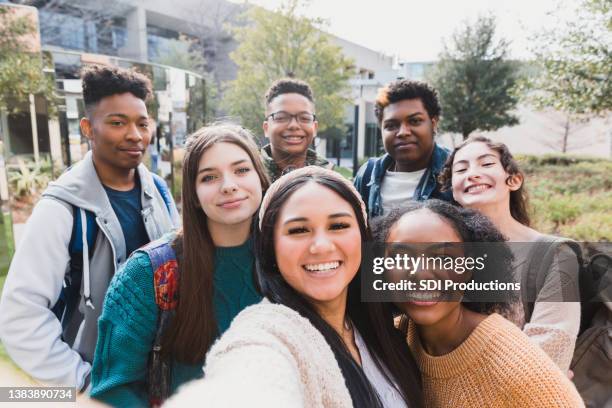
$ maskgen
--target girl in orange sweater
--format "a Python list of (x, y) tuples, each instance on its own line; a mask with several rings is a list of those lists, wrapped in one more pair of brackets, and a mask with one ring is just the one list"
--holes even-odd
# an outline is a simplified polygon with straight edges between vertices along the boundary
[[(422, 374), (425, 403), (427, 407), (584, 407), (583, 403), (574, 386), (546, 354), (528, 339), (524, 332), (495, 312), (502, 312), (514, 295), (509, 291), (498, 293), (496, 298), (488, 302), (466, 302), (465, 293), (430, 291), (408, 295), (408, 302), (395, 302), (399, 309), (408, 316), (407, 340), (414, 354)], [(418, 254), (446, 257), (475, 256), (473, 246), (460, 244), (479, 242), (503, 242), (503, 237), (488, 219), (474, 211), (453, 206), (437, 199), (424, 202), (412, 202), (406, 207), (394, 211), (375, 225), (375, 232), (379, 242), (411, 244), (412, 249), (418, 248)], [(488, 280), (511, 283), (512, 253), (497, 244), (495, 255), (495, 271), (485, 270), (479, 273), (475, 270), (462, 274), (446, 271), (419, 270), (411, 277), (419, 279), (451, 279), (462, 282)], [(473, 300), (477, 294), (469, 293)]]

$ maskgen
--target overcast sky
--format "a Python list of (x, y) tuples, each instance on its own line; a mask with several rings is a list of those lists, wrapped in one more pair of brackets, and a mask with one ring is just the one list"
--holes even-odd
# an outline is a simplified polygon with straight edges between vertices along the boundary
[[(450, 37), (455, 29), (467, 20), (473, 20), (480, 14), (491, 13), (497, 17), (499, 34), (512, 41), (511, 56), (515, 58), (529, 58), (529, 38), (532, 33), (544, 27), (550, 27), (557, 20), (549, 15), (550, 11), (559, 10), (556, 15), (566, 18), (570, 17), (580, 0), (418, 0), (312, 0), (305, 14), (312, 17), (320, 17), (328, 20), (327, 31), (345, 39), (389, 55), (399, 56), (402, 60), (413, 61), (428, 61), (435, 60), (442, 49), (442, 40)], [(282, 3), (282, 0), (250, 0), (250, 2), (272, 10)], [(237, 3), (244, 3), (244, 0), (231, 0)]]

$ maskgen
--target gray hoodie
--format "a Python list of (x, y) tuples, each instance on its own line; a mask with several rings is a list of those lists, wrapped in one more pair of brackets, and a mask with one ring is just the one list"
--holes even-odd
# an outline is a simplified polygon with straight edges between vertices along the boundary
[[(105, 294), (111, 278), (126, 259), (126, 246), (120, 225), (94, 167), (91, 151), (83, 159), (49, 186), (27, 222), (23, 236), (12, 260), (0, 301), (0, 338), (11, 358), (28, 374), (42, 382), (76, 387), (82, 389), (87, 386), (97, 337), (97, 320), (101, 311)], [(84, 210), (73, 215), (72, 205), (94, 213), (99, 230), (91, 259), (85, 256), (78, 308), (64, 328), (50, 309), (57, 303), (70, 260), (69, 245), (75, 216), (82, 217), (82, 225), (86, 225)], [(179, 225), (179, 216), (173, 202), (169, 212), (161, 195), (155, 186), (152, 175), (142, 163), (137, 169), (141, 184), (142, 217), (149, 239), (155, 240)], [(87, 254), (87, 241), (83, 233), (83, 253)]]

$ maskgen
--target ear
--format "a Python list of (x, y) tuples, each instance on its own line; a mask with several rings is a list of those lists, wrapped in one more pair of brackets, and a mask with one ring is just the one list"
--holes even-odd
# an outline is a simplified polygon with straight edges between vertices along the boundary
[(268, 133), (268, 129), (269, 125), (267, 120), (265, 120), (262, 125), (262, 128), (264, 132), (264, 136), (267, 138), (269, 138)]
[(436, 117), (431, 119), (432, 123), (432, 128), (434, 136), (437, 132), (438, 125), (439, 121), (439, 117)]
[(318, 126), (318, 121), (315, 120), (313, 123), (313, 140), (316, 136), (317, 138)]
[(524, 179), (523, 175), (521, 174), (516, 174), (509, 176), (506, 181), (506, 183), (509, 187), (511, 191), (517, 191), (522, 186)]
[(80, 121), (80, 128), (82, 133), (85, 137), (91, 141), (92, 139), (92, 126), (91, 122), (88, 117), (83, 117)]

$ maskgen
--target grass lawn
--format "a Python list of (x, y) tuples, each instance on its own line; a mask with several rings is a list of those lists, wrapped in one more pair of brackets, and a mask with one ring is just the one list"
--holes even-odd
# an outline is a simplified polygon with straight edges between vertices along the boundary
[(337, 172), (349, 180), (352, 180), (353, 178), (352, 170), (351, 169), (339, 166), (335, 166), (334, 169)]
[(0, 211), (0, 276), (6, 275), (10, 262), (11, 256), (14, 251), (12, 242), (13, 242), (12, 226), (9, 213), (4, 213)]
[(528, 156), (520, 157), (521, 166), (526, 174), (526, 186), (530, 200), (533, 225), (536, 230), (575, 239), (579, 241), (612, 241), (612, 160), (554, 155), (556, 156)]
[[(0, 342), (0, 362), (12, 362), (6, 353), (6, 352), (2, 344), (2, 342)], [(1, 293), (4, 283), (6, 276), (2, 275), (0, 275), (0, 293)]]

